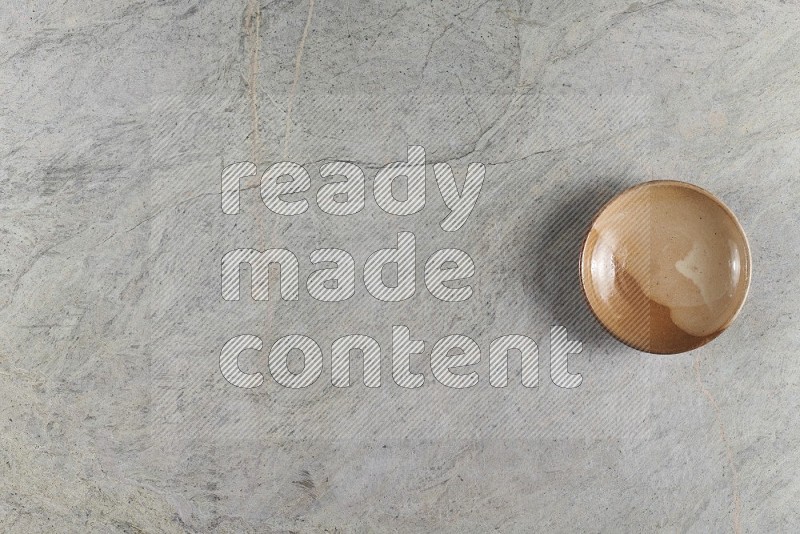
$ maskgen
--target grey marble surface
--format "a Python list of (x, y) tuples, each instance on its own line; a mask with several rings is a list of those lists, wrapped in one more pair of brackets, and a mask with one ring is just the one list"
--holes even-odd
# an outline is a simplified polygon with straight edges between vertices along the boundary
[[(0, 526), (13, 532), (532, 532), (795, 532), (800, 529), (798, 311), (800, 280), (797, 272), (800, 147), (800, 6), (796, 1), (505, 1), (398, 3), (186, 0), (157, 2), (9, 0), (0, 4)], [(749, 298), (735, 324), (713, 343), (691, 353), (664, 358), (638, 353), (611, 339), (592, 319), (581, 298), (576, 272), (577, 250), (588, 220), (603, 202), (628, 185), (657, 177), (691, 181), (717, 194), (737, 214), (751, 241), (754, 271)], [(424, 210), (403, 218), (382, 213), (371, 194), (372, 181), (381, 166), (404, 158), (409, 144), (424, 145), (428, 163), (450, 163), (460, 181), (473, 161), (486, 165), (486, 180), (475, 209), (459, 231), (446, 233), (438, 225), (447, 212), (429, 166)], [(237, 247), (290, 249), (300, 258), (300, 298), (294, 302), (220, 299), (220, 258)], [(312, 182), (309, 211), (294, 217), (273, 215), (260, 201), (257, 177), (243, 182), (240, 215), (224, 215), (220, 207), (220, 172), (231, 161), (253, 161), (260, 173), (284, 159), (307, 166)], [(394, 244), (400, 230), (417, 236), (417, 292), (404, 303), (380, 303), (366, 292), (360, 273), (371, 252)], [(282, 388), (268, 374), (267, 351), (277, 337), (303, 333), (318, 342), (325, 357), (321, 377), (304, 391)], [(365, 388), (357, 370), (351, 388), (331, 387), (330, 347), (338, 335), (372, 335), (384, 350), (381, 388)], [(446, 246), (465, 249), (475, 261), (474, 295), (463, 303), (443, 303), (430, 296), (421, 280), (425, 257)], [(540, 343), (540, 386), (523, 388), (514, 364), (508, 388), (490, 387), (486, 357), (490, 341), (502, 334), (526, 334)], [(352, 253), (358, 270), (354, 297), (343, 303), (318, 303), (306, 291), (312, 249), (338, 247)], [(366, 207), (356, 215), (335, 218), (316, 207), (321, 163), (352, 160), (366, 173)], [(468, 334), (482, 350), (476, 387), (456, 391), (435, 382), (428, 357), (435, 341), (448, 334)], [(241, 357), (244, 368), (266, 374), (263, 387), (244, 391), (225, 382), (218, 365), (222, 345), (238, 333), (260, 336), (266, 349)], [(568, 364), (584, 381), (575, 389), (558, 389), (548, 377), (548, 334), (552, 325), (563, 325), (584, 347)], [(392, 325), (406, 325), (427, 351), (411, 362), (426, 382), (416, 390), (394, 384), (389, 361)]]

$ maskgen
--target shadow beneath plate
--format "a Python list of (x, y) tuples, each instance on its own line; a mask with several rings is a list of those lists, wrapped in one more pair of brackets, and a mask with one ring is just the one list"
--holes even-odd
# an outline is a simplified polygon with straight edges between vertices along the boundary
[(577, 339), (593, 347), (607, 348), (619, 343), (599, 323), (588, 306), (581, 286), (579, 260), (584, 239), (594, 217), (603, 206), (615, 196), (632, 185), (612, 178), (596, 178), (590, 183), (577, 184), (564, 186), (549, 198), (544, 212), (539, 216), (537, 227), (530, 230), (523, 243), (525, 252), (522, 263), (531, 266), (531, 273), (524, 278), (523, 286), (526, 294), (537, 300), (551, 315), (553, 324), (566, 327), (571, 339)]

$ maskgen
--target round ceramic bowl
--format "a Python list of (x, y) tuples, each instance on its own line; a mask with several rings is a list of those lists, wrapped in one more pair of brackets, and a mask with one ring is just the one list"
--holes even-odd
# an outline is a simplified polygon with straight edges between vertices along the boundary
[(630, 188), (611, 200), (596, 216), (584, 242), (580, 262), (581, 283), (590, 307), (601, 324), (616, 338), (635, 349), (655, 354), (675, 354), (695, 349), (714, 339), (732, 323), (746, 299), (751, 275), (751, 260), (748, 242), (743, 230), (733, 213), (712, 194), (694, 185), (676, 181), (650, 181)]

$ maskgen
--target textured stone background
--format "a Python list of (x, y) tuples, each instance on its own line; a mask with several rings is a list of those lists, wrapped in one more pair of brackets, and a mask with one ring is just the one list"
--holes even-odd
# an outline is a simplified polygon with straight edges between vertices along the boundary
[[(0, 526), (7, 531), (284, 532), (684, 531), (793, 532), (800, 528), (798, 364), (800, 282), (794, 263), (800, 244), (796, 203), (800, 202), (800, 6), (795, 2), (567, 1), (379, 3), (304, 1), (9, 1), (0, 4), (0, 446)], [(597, 206), (628, 185), (656, 177), (691, 181), (716, 193), (736, 212), (750, 239), (755, 267), (750, 296), (736, 324), (706, 348), (671, 358), (639, 354), (610, 339), (592, 320), (580, 297), (575, 268), (581, 234)], [(310, 273), (309, 251), (333, 245), (352, 252), (359, 272), (355, 297), (345, 303), (320, 305), (302, 286), (299, 302), (221, 302), (218, 261), (232, 247), (289, 247), (301, 260), (301, 282)], [(336, 219), (315, 208), (297, 218), (277, 217), (260, 204), (255, 181), (244, 186), (240, 216), (221, 215), (219, 173), (228, 162), (252, 160), (260, 171), (285, 158), (307, 165), (316, 191), (320, 163), (338, 159), (357, 161), (368, 177), (367, 207), (357, 215)], [(437, 248), (452, 246), (469, 251), (477, 266), (472, 300), (445, 305), (429, 295), (420, 281), (414, 298), (391, 306), (371, 299), (359, 279), (368, 253), (392, 244), (401, 229), (416, 233), (419, 263)], [(471, 161), (487, 164), (486, 182), (475, 210), (462, 230), (448, 235), (437, 226), (446, 212), (429, 171), (426, 208), (414, 217), (390, 217), (375, 207), (370, 182), (380, 166), (405, 157), (407, 144), (423, 144), (430, 162), (449, 162), (460, 178)], [(259, 335), (267, 348), (281, 335), (305, 333), (320, 343), (327, 362), (321, 379), (305, 391), (286, 391), (272, 381), (248, 392), (226, 384), (218, 369), (218, 353), (226, 340), (240, 333)], [(405, 390), (392, 383), (388, 359), (392, 324), (406, 324), (427, 349), (444, 334), (467, 333), (485, 351), (476, 388), (455, 391), (436, 384), (423, 356), (413, 363), (427, 381), (419, 390)], [(372, 335), (385, 350), (381, 389), (330, 387), (330, 342), (348, 332)], [(515, 376), (504, 390), (488, 386), (487, 343), (503, 333), (527, 334), (541, 344), (540, 387), (524, 389)], [(584, 345), (569, 367), (584, 377), (579, 389), (560, 390), (547, 378), (548, 330), (559, 323)], [(266, 370), (266, 350), (242, 358), (250, 370)]]

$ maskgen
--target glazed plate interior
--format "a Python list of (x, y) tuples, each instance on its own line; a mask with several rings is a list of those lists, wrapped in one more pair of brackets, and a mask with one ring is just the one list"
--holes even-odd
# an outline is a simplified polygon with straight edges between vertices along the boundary
[(749, 248), (745, 234), (732, 212), (711, 193), (687, 183), (672, 181), (655, 181), (641, 184), (623, 192), (603, 208), (595, 219), (586, 237), (581, 256), (581, 277), (584, 291), (591, 309), (606, 329), (623, 343), (642, 351), (661, 354), (673, 354), (692, 350), (709, 342), (729, 326), (743, 305), (749, 288), (751, 264)]

